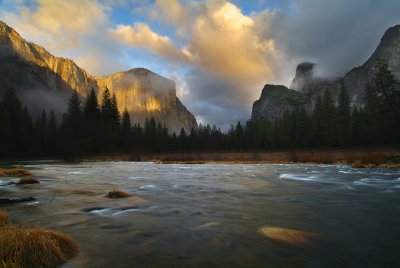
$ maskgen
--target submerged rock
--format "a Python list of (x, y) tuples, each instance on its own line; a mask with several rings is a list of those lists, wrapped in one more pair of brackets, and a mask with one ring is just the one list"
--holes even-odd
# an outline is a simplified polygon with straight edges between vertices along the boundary
[(277, 227), (263, 227), (259, 229), (260, 233), (266, 236), (271, 239), (278, 241), (285, 244), (297, 246), (305, 246), (313, 244), (313, 240), (319, 237), (317, 234), (311, 232), (296, 230)]
[(59, 267), (71, 259), (78, 255), (79, 249), (77, 242), (70, 237), (60, 232), (34, 227), (19, 227), (12, 225), (6, 225), (0, 229), (0, 263), (5, 267), (30, 267), (34, 268), (39, 267)]
[(216, 222), (210, 222), (206, 223), (200, 226), (196, 227), (196, 229), (203, 229), (212, 228), (220, 226), (220, 223)]
[(37, 184), (40, 182), (36, 179), (31, 177), (27, 177), (26, 178), (22, 178), (15, 184), (19, 185), (32, 184)]
[(0, 205), (6, 205), (18, 203), (25, 202), (35, 201), (36, 199), (33, 197), (29, 197), (25, 198), (17, 198), (13, 199), (7, 198), (0, 198)]
[(113, 190), (109, 192), (104, 196), (107, 198), (115, 199), (117, 198), (121, 198), (132, 197), (132, 195), (126, 192), (124, 192), (120, 190)]

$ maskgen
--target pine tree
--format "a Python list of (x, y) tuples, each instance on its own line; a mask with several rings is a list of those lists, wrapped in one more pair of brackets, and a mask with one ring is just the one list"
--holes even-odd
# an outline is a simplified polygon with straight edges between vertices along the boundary
[(132, 128), (130, 120), (130, 116), (127, 110), (128, 109), (125, 109), (122, 117), (121, 134), (121, 146), (124, 151), (130, 151), (132, 146)]
[(317, 101), (313, 111), (313, 127), (312, 131), (314, 139), (313, 140), (312, 144), (315, 146), (319, 146), (323, 145), (324, 141), (323, 140), (323, 133), (322, 135), (323, 129), (323, 118), (322, 114), (323, 112), (323, 108), (322, 99), (320, 95), (318, 95)]
[(103, 125), (100, 118), (100, 110), (96, 94), (94, 89), (92, 88), (86, 98), (83, 110), (83, 130), (82, 128), (83, 136), (83, 149), (85, 153), (98, 153), (102, 151), (102, 146), (104, 141), (102, 137), (103, 131)]
[(332, 98), (329, 89), (324, 92), (322, 103), (322, 127), (321, 131), (322, 139), (322, 144), (326, 146), (334, 146), (336, 142), (336, 111), (333, 99)]
[(51, 110), (49, 116), (49, 118), (47, 124), (47, 137), (48, 137), (47, 141), (47, 145), (49, 156), (54, 156), (56, 153), (56, 148), (57, 128), (57, 122), (55, 114), (53, 110)]
[(338, 126), (337, 130), (338, 134), (338, 144), (341, 146), (345, 146), (350, 145), (351, 141), (351, 115), (350, 98), (348, 93), (346, 89), (342, 86), (339, 91), (338, 98)]
[(84, 114), (86, 118), (92, 119), (96, 119), (99, 117), (100, 113), (100, 111), (98, 103), (96, 94), (94, 89), (92, 88), (87, 97), (84, 106)]
[(377, 71), (371, 83), (371, 91), (370, 93), (376, 102), (378, 115), (380, 140), (385, 143), (396, 143), (400, 142), (400, 84), (389, 69), (387, 61), (378, 59), (376, 67)]
[(60, 151), (65, 157), (79, 160), (82, 153), (82, 147), (83, 143), (82, 138), (82, 115), (81, 102), (78, 93), (74, 90), (68, 102), (68, 106), (67, 113), (63, 117), (63, 121), (60, 127), (60, 137), (58, 141), (58, 147)]

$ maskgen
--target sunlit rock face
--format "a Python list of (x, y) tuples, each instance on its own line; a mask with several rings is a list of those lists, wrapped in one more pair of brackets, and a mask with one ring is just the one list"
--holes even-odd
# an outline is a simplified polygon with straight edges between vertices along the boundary
[(375, 51), (369, 59), (361, 66), (354, 68), (343, 77), (332, 80), (325, 80), (320, 77), (316, 77), (314, 71), (315, 64), (307, 62), (302, 63), (297, 66), (295, 77), (292, 81), (290, 88), (283, 86), (266, 85), (263, 90), (260, 99), (254, 102), (251, 119), (256, 120), (260, 119), (275, 120), (281, 117), (286, 110), (290, 111), (304, 104), (307, 110), (311, 110), (315, 105), (318, 98), (328, 89), (336, 102), (336, 97), (341, 86), (345, 87), (349, 93), (352, 105), (360, 107), (364, 105), (364, 99), (367, 86), (373, 79), (375, 72), (375, 67), (379, 59), (383, 59), (388, 62), (389, 68), (397, 79), (400, 80), (400, 24), (388, 29), (385, 33)]
[(158, 75), (146, 69), (141, 68), (137, 68), (124, 72), (120, 72), (110, 76), (96, 77), (100, 92), (100, 97), (105, 88), (108, 88), (112, 94), (115, 94), (121, 111), (126, 109), (132, 116), (132, 121), (136, 123), (144, 123), (146, 117), (152, 116), (161, 122), (165, 122), (169, 127), (171, 131), (178, 132), (182, 126), (187, 130), (197, 127), (197, 123), (194, 117), (182, 104), (176, 96), (175, 82)]
[(92, 87), (99, 95), (99, 100), (103, 91), (107, 85), (111, 92), (116, 94), (120, 112), (127, 108), (132, 118), (132, 123), (143, 123), (145, 118), (153, 116), (174, 131), (178, 131), (182, 126), (187, 130), (193, 127), (197, 127), (196, 119), (182, 104), (176, 96), (175, 83), (148, 70), (142, 69), (133, 69), (126, 72), (120, 72), (110, 76), (102, 77), (95, 77), (76, 65), (72, 60), (53, 56), (42, 47), (26, 41), (13, 29), (0, 20), (0, 98), (8, 88), (13, 88), (23, 103), (27, 105), (33, 115), (38, 114), (42, 109), (53, 110), (60, 114), (66, 111), (68, 98), (70, 97), (72, 90), (76, 90), (84, 98)]

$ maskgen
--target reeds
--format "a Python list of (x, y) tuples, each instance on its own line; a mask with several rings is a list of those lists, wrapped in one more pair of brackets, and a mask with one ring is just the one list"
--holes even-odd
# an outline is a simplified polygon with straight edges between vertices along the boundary
[(9, 220), (8, 213), (4, 210), (0, 210), (0, 227), (2, 227), (10, 223)]
[(58, 267), (77, 255), (79, 251), (78, 244), (71, 238), (60, 232), (34, 227), (19, 227), (12, 225), (6, 225), (0, 228), (0, 267), (30, 267), (34, 268), (39, 267)]
[(0, 177), (3, 176), (17, 177), (30, 176), (32, 175), (30, 171), (25, 169), (19, 168), (14, 168), (10, 169), (0, 169)]

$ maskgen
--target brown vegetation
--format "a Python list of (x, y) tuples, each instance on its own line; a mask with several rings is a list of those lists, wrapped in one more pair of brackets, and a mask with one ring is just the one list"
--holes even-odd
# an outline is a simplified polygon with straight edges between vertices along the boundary
[(2, 227), (10, 223), (9, 220), (8, 214), (7, 211), (3, 210), (0, 210), (0, 227)]
[(114, 189), (116, 190), (113, 190), (109, 192), (104, 196), (107, 198), (115, 199), (117, 198), (121, 198), (132, 197), (132, 195), (128, 193), (124, 192), (120, 190)]
[(32, 184), (36, 184), (40, 182), (36, 179), (31, 177), (24, 177), (26, 178), (22, 178), (15, 184), (19, 185)]
[(399, 150), (392, 148), (354, 148), (352, 149), (319, 149), (276, 151), (250, 152), (224, 152), (202, 153), (177, 153), (155, 154), (145, 154), (141, 156), (141, 161), (152, 161), (156, 163), (171, 164), (192, 164), (215, 163), (277, 163), (304, 163), (349, 164), (360, 162), (364, 166), (373, 167), (386, 164), (393, 156), (398, 155)]
[(1, 169), (0, 167), (0, 176), (6, 176), (17, 177), (30, 176), (32, 175), (30, 171), (25, 169), (19, 168), (5, 169)]
[(77, 255), (79, 251), (78, 244), (71, 238), (60, 232), (34, 227), (19, 227), (8, 225), (0, 228), (0, 267), (55, 267), (60, 266)]

